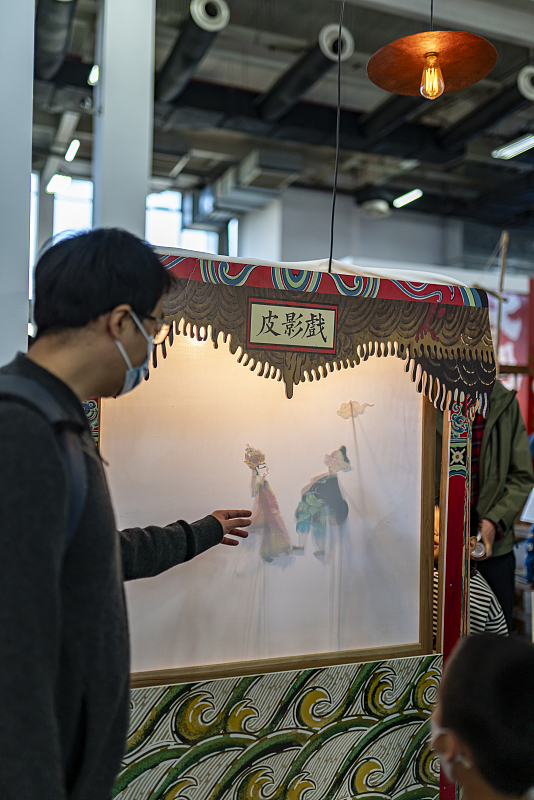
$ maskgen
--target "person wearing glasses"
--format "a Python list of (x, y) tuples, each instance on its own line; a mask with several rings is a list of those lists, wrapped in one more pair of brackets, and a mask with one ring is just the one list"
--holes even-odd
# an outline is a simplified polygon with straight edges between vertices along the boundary
[(534, 784), (534, 647), (527, 641), (515, 636), (506, 637), (490, 634), (461, 639), (447, 661), (438, 692), (437, 704), (431, 719), (431, 746), (439, 759), (442, 771), (450, 782), (456, 782), (462, 787), (464, 800), (529, 800)]
[(0, 380), (33, 386), (36, 397), (44, 392), (75, 425), (83, 467), (85, 492), (75, 530), (71, 530), (72, 478), (58, 432), (35, 404), (0, 395), (0, 669), (0, 797), (4, 800), (68, 800), (109, 800), (125, 747), (129, 702), (129, 647), (123, 581), (154, 576), (218, 544), (236, 545), (250, 523), (248, 510), (217, 510), (197, 522), (173, 521), (165, 527), (150, 526), (117, 532), (102, 462), (93, 443), (81, 401), (96, 397), (114, 397), (133, 390), (146, 376), (155, 340), (160, 342), (169, 330), (163, 318), (163, 297), (172, 281), (150, 246), (125, 231), (100, 229), (65, 239), (44, 252), (35, 269), (34, 316), (38, 331), (27, 355), (20, 354), (0, 371)]

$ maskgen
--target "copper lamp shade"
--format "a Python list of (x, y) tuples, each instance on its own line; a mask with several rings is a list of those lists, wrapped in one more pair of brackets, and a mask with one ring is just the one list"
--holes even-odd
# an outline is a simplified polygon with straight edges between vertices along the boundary
[(451, 92), (468, 87), (488, 75), (497, 62), (497, 54), (493, 45), (484, 38), (467, 32), (445, 31), (429, 31), (401, 38), (383, 47), (372, 56), (367, 65), (367, 73), (371, 81), (381, 88), (395, 94), (416, 96), (420, 94), (421, 77), (425, 63), (425, 55), (432, 53), (438, 54), (445, 86), (444, 93)]

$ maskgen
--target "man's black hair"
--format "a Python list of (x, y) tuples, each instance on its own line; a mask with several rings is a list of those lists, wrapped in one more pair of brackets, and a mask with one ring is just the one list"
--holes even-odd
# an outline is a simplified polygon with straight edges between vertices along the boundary
[(484, 779), (496, 791), (516, 797), (522, 797), (534, 783), (534, 646), (521, 638), (483, 634), (465, 638), (449, 660), (440, 688), (441, 726), (453, 731), (472, 751), (476, 766)]
[(34, 317), (37, 328), (37, 338), (44, 333), (82, 327), (122, 303), (130, 304), (140, 319), (151, 313), (162, 295), (171, 287), (173, 281), (150, 246), (132, 234), (119, 229), (97, 229), (64, 239), (47, 250), (38, 261), (35, 270)]

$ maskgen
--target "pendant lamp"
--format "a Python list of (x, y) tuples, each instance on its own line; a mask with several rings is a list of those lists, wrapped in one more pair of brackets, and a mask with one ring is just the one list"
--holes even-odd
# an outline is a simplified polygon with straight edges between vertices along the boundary
[(432, 101), (443, 94), (465, 88), (484, 78), (493, 68), (497, 60), (497, 54), (493, 45), (482, 37), (462, 31), (433, 31), (433, 0), (431, 0), (431, 30), (399, 39), (383, 47), (372, 56), (367, 65), (367, 74), (371, 81), (381, 88), (395, 94), (416, 96), (420, 94)]

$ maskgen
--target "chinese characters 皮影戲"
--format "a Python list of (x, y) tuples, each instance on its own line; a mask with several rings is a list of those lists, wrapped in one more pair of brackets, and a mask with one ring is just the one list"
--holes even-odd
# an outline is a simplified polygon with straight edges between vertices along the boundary
[[(326, 322), (321, 313), (310, 312), (309, 316), (303, 320), (303, 314), (294, 312), (286, 312), (285, 317), (285, 321), (276, 322), (279, 318), (278, 314), (274, 314), (270, 308), (268, 314), (262, 317), (262, 324), (258, 335), (269, 333), (279, 337), (283, 333), (288, 337), (293, 339), (301, 335), (305, 338), (312, 338), (319, 335), (326, 344), (325, 328)], [(274, 329), (277, 324), (283, 328), (283, 331)]]

